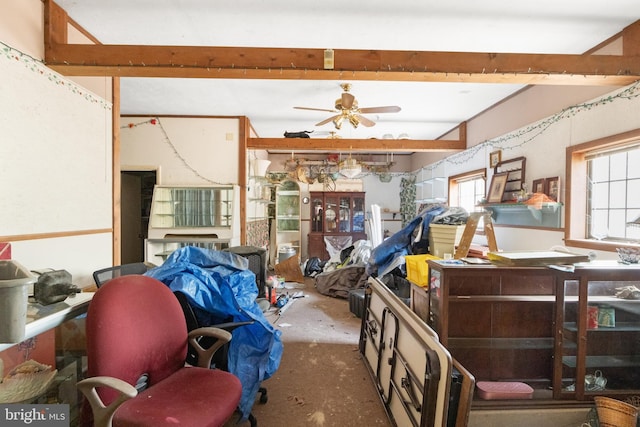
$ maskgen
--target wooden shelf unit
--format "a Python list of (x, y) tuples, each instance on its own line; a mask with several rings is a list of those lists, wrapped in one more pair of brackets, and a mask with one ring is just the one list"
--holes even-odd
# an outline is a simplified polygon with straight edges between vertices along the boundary
[(502, 201), (512, 201), (513, 197), (512, 194), (524, 189), (525, 180), (526, 162), (526, 157), (517, 157), (515, 158), (501, 161), (494, 167), (494, 174), (507, 173), (507, 180), (502, 199)]
[[(479, 380), (520, 380), (527, 379), (550, 387), (552, 379), (552, 359), (554, 352), (553, 322), (556, 301), (555, 294), (555, 272), (545, 267), (502, 267), (494, 265), (457, 265), (437, 260), (429, 260), (429, 288), (428, 292), (429, 318), (424, 320), (438, 333), (441, 342), (448, 348), (452, 355)], [(425, 309), (417, 310), (424, 314)]]

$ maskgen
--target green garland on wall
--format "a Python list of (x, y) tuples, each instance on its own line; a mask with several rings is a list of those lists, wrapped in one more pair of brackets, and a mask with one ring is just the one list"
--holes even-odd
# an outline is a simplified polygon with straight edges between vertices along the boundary
[[(560, 121), (564, 119), (573, 117), (583, 112), (621, 100), (631, 100), (640, 96), (640, 81), (631, 85), (616, 94), (603, 97), (593, 101), (570, 106), (551, 116), (532, 125), (523, 128), (519, 130), (493, 139), (487, 140), (467, 149), (462, 152), (454, 154), (431, 165), (421, 168), (421, 170), (432, 170), (445, 162), (458, 165), (463, 164), (475, 157), (478, 152), (487, 149), (493, 149), (512, 150), (523, 146), (534, 140)], [(520, 143), (508, 146), (506, 144), (521, 138), (524, 138)]]
[(83, 88), (47, 67), (41, 60), (37, 59), (30, 55), (22, 52), (0, 41), (2, 55), (1, 56), (11, 61), (17, 61), (36, 74), (46, 78), (55, 85), (65, 87), (71, 92), (82, 97), (87, 101), (92, 103), (101, 105), (105, 110), (112, 110), (112, 104), (104, 99)]

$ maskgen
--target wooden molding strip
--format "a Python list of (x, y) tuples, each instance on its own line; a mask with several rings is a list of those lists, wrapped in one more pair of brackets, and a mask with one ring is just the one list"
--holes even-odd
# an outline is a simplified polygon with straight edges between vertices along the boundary
[(0, 236), (0, 242), (6, 242), (23, 241), (45, 239), (68, 237), (87, 235), (100, 234), (113, 233), (113, 229), (109, 228), (105, 229), (81, 230), (75, 231), (55, 232), (30, 234), (16, 235)]

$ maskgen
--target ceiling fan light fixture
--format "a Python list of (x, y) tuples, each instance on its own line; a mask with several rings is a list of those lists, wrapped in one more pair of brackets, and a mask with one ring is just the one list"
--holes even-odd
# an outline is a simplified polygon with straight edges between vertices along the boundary
[(341, 129), (342, 124), (346, 119), (355, 129), (360, 125), (367, 127), (373, 127), (376, 123), (362, 114), (394, 113), (398, 112), (402, 109), (398, 106), (384, 106), (360, 108), (357, 99), (349, 91), (352, 86), (346, 82), (341, 85), (343, 92), (340, 98), (336, 99), (334, 104), (335, 108), (331, 110), (322, 108), (302, 107), (292, 107), (296, 109), (320, 111), (326, 111), (337, 114), (315, 124), (321, 126), (332, 122), (337, 130)]
[(339, 116), (333, 120), (333, 123), (336, 129), (340, 130), (343, 122), (344, 118), (343, 116)]

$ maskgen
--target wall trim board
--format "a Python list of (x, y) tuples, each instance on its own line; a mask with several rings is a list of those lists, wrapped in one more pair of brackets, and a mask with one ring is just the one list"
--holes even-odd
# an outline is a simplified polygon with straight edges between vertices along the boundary
[(106, 229), (83, 230), (75, 231), (56, 232), (50, 233), (40, 233), (34, 234), (20, 235), (0, 236), (0, 242), (24, 241), (55, 238), (87, 235), (98, 234), (102, 234), (113, 233), (113, 229), (108, 228)]

